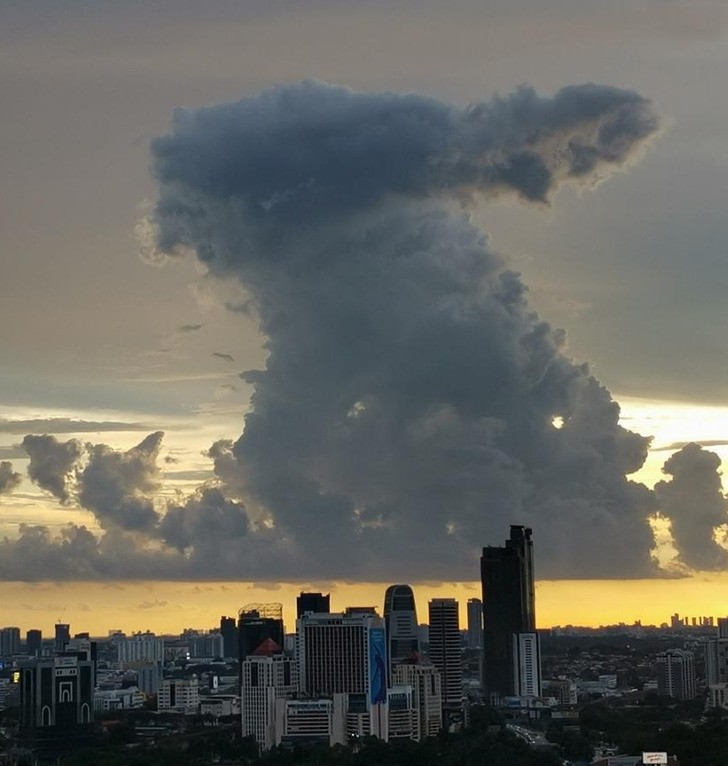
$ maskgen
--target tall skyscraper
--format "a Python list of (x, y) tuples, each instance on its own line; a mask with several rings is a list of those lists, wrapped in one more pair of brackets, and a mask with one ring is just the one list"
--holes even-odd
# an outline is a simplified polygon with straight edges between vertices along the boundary
[(297, 618), (302, 617), (306, 612), (321, 613), (326, 613), (330, 612), (330, 594), (323, 595), (321, 592), (301, 592), (297, 599)]
[(477, 598), (470, 598), (467, 603), (467, 647), (470, 649), (482, 649), (483, 641), (483, 605), (481, 600)]
[(409, 657), (415, 652), (419, 651), (418, 627), (415, 602), (412, 589), (409, 585), (397, 584), (388, 587), (385, 593), (384, 610), (385, 629), (387, 640), (388, 662), (388, 679), (391, 684), (392, 668)]
[(443, 717), (446, 722), (451, 719), (452, 715), (462, 709), (463, 693), (463, 678), (461, 640), (459, 622), (459, 604), (454, 598), (433, 599), (429, 603), (429, 657), (441, 677), (441, 690), (443, 710)]
[[(484, 652), (484, 691), (487, 698), (521, 695), (524, 684), (532, 689), (540, 688), (540, 667), (534, 669), (538, 676), (527, 683), (519, 678), (522, 657), (518, 655), (519, 649), (529, 649), (532, 662), (540, 655), (537, 651), (538, 639), (535, 626), (535, 595), (532, 533), (531, 529), (513, 524), (510, 528), (510, 537), (503, 547), (490, 546), (483, 548), (481, 563), (481, 575), (483, 594)], [(527, 633), (532, 639), (525, 638)]]

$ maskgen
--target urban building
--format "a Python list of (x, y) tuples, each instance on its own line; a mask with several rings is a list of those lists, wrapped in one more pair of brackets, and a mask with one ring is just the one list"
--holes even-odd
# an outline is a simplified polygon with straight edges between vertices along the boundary
[(250, 655), (267, 639), (271, 639), (281, 647), (284, 642), (284, 626), (282, 614), (282, 603), (262, 603), (260, 604), (249, 604), (239, 610), (238, 621), (238, 655), (241, 661)]
[(513, 634), (513, 659), (514, 673), (513, 684), (516, 696), (523, 697), (541, 697), (541, 668), (540, 643), (538, 633), (533, 633), (521, 633)]
[(155, 662), (140, 664), (137, 668), (137, 686), (141, 692), (149, 696), (157, 695), (162, 678), (162, 669), (160, 664)]
[(481, 599), (475, 598), (470, 598), (467, 603), (467, 647), (470, 649), (482, 649), (483, 645), (483, 604)]
[(429, 603), (429, 656), (434, 666), (440, 674), (443, 717), (446, 723), (458, 711), (462, 711), (463, 697), (463, 674), (461, 640), (459, 624), (459, 603), (453, 598), (432, 599)]
[(302, 693), (315, 697), (340, 693), (365, 695), (369, 705), (386, 703), (386, 644), (383, 620), (373, 612), (350, 609), (345, 613), (307, 613), (297, 620), (297, 654), (299, 666), (299, 688)]
[[(522, 634), (536, 635), (535, 618), (535, 594), (532, 533), (531, 529), (513, 524), (510, 528), (510, 536), (503, 547), (491, 546), (483, 548), (481, 563), (481, 578), (483, 594), (484, 653), (483, 684), (486, 698), (495, 701), (501, 697), (520, 696), (519, 691), (523, 685), (518, 675), (520, 667), (515, 649), (522, 645), (521, 640), (513, 637)], [(540, 689), (540, 676), (531, 686)]]
[(690, 700), (696, 697), (696, 683), (693, 652), (677, 649), (671, 649), (657, 655), (657, 689), (659, 694), (672, 697), (678, 700)]
[(192, 715), (198, 713), (199, 701), (199, 683), (196, 675), (189, 678), (163, 679), (160, 684), (158, 692), (157, 703), (158, 710), (170, 711)]
[(301, 592), (296, 601), (297, 609), (297, 619), (301, 617), (307, 612), (320, 613), (326, 613), (330, 612), (330, 594), (323, 595), (321, 592)]
[(224, 637), (219, 633), (190, 635), (187, 637), (188, 645), (188, 653), (190, 658), (222, 658), (224, 655)]
[(138, 632), (127, 638), (119, 638), (116, 643), (117, 651), (117, 661), (123, 666), (153, 663), (163, 664), (165, 657), (165, 643), (163, 639), (150, 632)]
[(20, 654), (21, 649), (20, 630), (18, 627), (4, 627), (0, 629), (0, 657), (9, 657)]
[(223, 638), (223, 656), (226, 658), (238, 658), (238, 640), (236, 619), (233, 617), (221, 616), (220, 623), (220, 629), (219, 631)]
[(416, 707), (414, 689), (409, 685), (395, 685), (388, 688), (387, 735), (387, 740), (398, 739), (410, 739), (414, 741), (420, 741), (421, 735), (419, 728), (419, 712)]
[(94, 700), (93, 663), (73, 656), (61, 656), (43, 660), (36, 660), (22, 665), (20, 671), (20, 730), (22, 743), (40, 751), (49, 750), (53, 752), (74, 746), (92, 735), (94, 715)]
[(39, 657), (42, 653), (42, 631), (37, 629), (29, 629), (26, 634), (26, 653), (29, 655)]
[(54, 626), (54, 650), (56, 653), (64, 651), (66, 645), (70, 640), (70, 624), (59, 623)]
[(283, 698), (287, 698), (294, 694), (298, 687), (297, 670), (295, 659), (283, 654), (281, 648), (272, 639), (268, 639), (242, 662), (242, 678), (240, 703), (241, 711), (243, 736), (253, 736), (262, 750), (268, 750), (276, 744), (276, 700)]
[(280, 698), (276, 700), (275, 711), (275, 745), (287, 744), (292, 745), (303, 743), (345, 744), (347, 740), (346, 725), (346, 710), (347, 702), (346, 695), (338, 694), (326, 699), (315, 699), (295, 700)]
[(421, 655), (417, 654), (402, 662), (393, 669), (392, 684), (398, 686), (411, 686), (413, 690), (413, 704), (417, 711), (419, 719), (418, 730), (420, 738), (425, 738), (437, 736), (443, 727), (442, 708), (441, 679), (440, 674), (433, 664), (424, 661)]
[(414, 652), (419, 652), (419, 641), (416, 608), (413, 591), (409, 585), (399, 584), (389, 586), (385, 592), (384, 607), (384, 617), (387, 642), (388, 670), (388, 680), (391, 684), (392, 668), (407, 658)]

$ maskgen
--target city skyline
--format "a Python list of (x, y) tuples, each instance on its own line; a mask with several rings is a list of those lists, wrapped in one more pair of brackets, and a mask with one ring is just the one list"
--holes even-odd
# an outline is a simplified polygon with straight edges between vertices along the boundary
[[(331, 592), (334, 603), (370, 601), (382, 583), (411, 583), (421, 616), (429, 598), (454, 596), (462, 605), (477, 593), (479, 548), (497, 544), (508, 524), (527, 524), (538, 538), (538, 625), (663, 619), (674, 611), (719, 615), (728, 571), (728, 514), (719, 470), (728, 453), (724, 324), (726, 226), (721, 203), (727, 148), (708, 83), (724, 58), (728, 13), (715, 2), (674, 3), (654, 14), (631, 5), (496, 3), (486, 10), (460, 0), (445, 14), (434, 3), (418, 10), (415, 29), (409, 0), (345, 11), (322, 0), (308, 6), (216, 3), (203, 10), (191, 3), (119, 9), (110, 2), (58, 5), (42, 1), (0, 9), (0, 38), (8, 55), (1, 81), (8, 94), (2, 228), (4, 365), (0, 383), (0, 623), (123, 620), (172, 625), (184, 613), (202, 624), (254, 601), (291, 600), (300, 589)], [(320, 45), (301, 45), (301, 29)]]

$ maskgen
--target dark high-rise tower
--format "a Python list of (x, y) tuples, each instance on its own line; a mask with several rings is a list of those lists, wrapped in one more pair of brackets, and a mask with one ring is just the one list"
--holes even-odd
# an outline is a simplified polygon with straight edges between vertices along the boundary
[(301, 592), (297, 599), (297, 618), (302, 617), (306, 612), (319, 613), (330, 613), (330, 594), (323, 595), (321, 592)]
[(388, 679), (391, 680), (392, 668), (419, 650), (418, 627), (415, 602), (412, 588), (405, 584), (396, 584), (388, 587), (385, 593), (384, 608), (385, 629), (387, 640), (388, 666)]
[(481, 563), (481, 575), (483, 594), (484, 649), (484, 689), (486, 697), (520, 695), (518, 670), (519, 634), (535, 634), (535, 599), (532, 532), (530, 528), (512, 525), (510, 529), (510, 537), (503, 547), (490, 546), (483, 548)]
[(242, 673), (243, 661), (254, 653), (258, 647), (268, 639), (272, 639), (279, 648), (284, 646), (284, 624), (282, 614), (282, 603), (263, 603), (261, 604), (250, 604), (241, 608), (238, 613), (238, 647), (239, 669), (239, 687), (242, 682)]
[(454, 598), (442, 598), (429, 601), (429, 656), (432, 663), (441, 675), (441, 690), (444, 722), (452, 721), (461, 711), (463, 702), (463, 680), (461, 638), (459, 623), (459, 604)]

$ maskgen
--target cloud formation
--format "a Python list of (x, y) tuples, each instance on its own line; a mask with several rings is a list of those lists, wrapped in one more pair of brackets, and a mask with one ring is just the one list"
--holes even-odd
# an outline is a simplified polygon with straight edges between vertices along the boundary
[(83, 450), (82, 445), (78, 440), (72, 439), (65, 442), (60, 442), (52, 435), (48, 434), (38, 435), (29, 434), (24, 437), (21, 445), (30, 459), (28, 467), (28, 474), (32, 481), (64, 503), (68, 502), (70, 496), (69, 483), (73, 477), (74, 470), (81, 457)]
[(9, 494), (19, 485), (22, 479), (21, 474), (14, 471), (12, 463), (8, 461), (0, 461), (0, 495)]
[(0, 418), (0, 433), (20, 434), (30, 432), (52, 434), (107, 432), (119, 432), (148, 431), (152, 426), (143, 423), (111, 421), (87, 421), (68, 418), (57, 418), (12, 420)]
[(529, 88), (462, 110), (418, 95), (366, 94), (313, 82), (270, 90), (236, 103), (175, 114), (172, 133), (152, 142), (153, 168), (161, 189), (150, 227), (156, 234), (155, 262), (192, 249), (214, 275), (239, 279), (267, 342), (267, 369), (242, 375), (255, 390), (244, 433), (231, 449), (219, 446), (212, 456), (226, 492), (245, 501), (258, 535), (275, 530), (277, 574), (290, 577), (472, 577), (480, 545), (500, 541), (511, 521), (535, 526), (542, 576), (603, 576), (617, 565), (626, 575), (648, 574), (652, 539), (646, 520), (654, 505), (650, 492), (625, 477), (642, 466), (649, 440), (618, 426), (619, 409), (603, 386), (565, 355), (565, 338), (530, 310), (523, 282), (489, 248), (485, 236), (472, 225), (463, 206), (505, 194), (544, 205), (564, 182), (589, 188), (637, 157), (659, 126), (649, 101), (632, 92), (594, 85), (568, 87), (545, 99)]
[[(151, 144), (160, 199), (145, 226), (145, 256), (157, 263), (192, 250), (216, 278), (238, 280), (246, 295), (245, 312), (259, 323), (268, 354), (265, 368), (240, 375), (254, 389), (244, 431), (237, 441), (217, 441), (209, 451), (216, 477), (187, 498), (154, 508), (161, 434), (152, 434), (126, 454), (102, 445), (85, 445), (85, 457), (74, 470), (77, 502), (94, 513), (105, 531), (97, 538), (82, 527), (69, 527), (56, 539), (41, 528), (25, 528), (17, 542), (0, 543), (0, 562), (22, 550), (51, 562), (60, 547), (86, 556), (87, 573), (96, 577), (233, 577), (249, 579), (469, 580), (477, 576), (480, 547), (501, 542), (511, 522), (534, 527), (539, 577), (649, 576), (657, 573), (648, 518), (659, 509), (672, 520), (676, 546), (691, 567), (705, 562), (713, 528), (720, 525), (713, 469), (684, 448), (665, 469), (674, 477), (655, 493), (628, 478), (643, 465), (650, 440), (619, 425), (619, 406), (586, 366), (568, 358), (565, 333), (550, 326), (529, 305), (526, 285), (469, 219), (468, 208), (505, 194), (529, 203), (547, 204), (564, 183), (589, 188), (637, 159), (660, 126), (649, 101), (632, 92), (597, 85), (571, 86), (546, 99), (526, 87), (505, 98), (460, 109), (415, 95), (365, 94), (311, 82), (273, 89), (233, 104), (176, 113), (172, 132)], [(678, 488), (704, 480), (706, 507), (700, 532), (693, 539), (681, 524), (687, 514)], [(78, 574), (80, 561), (60, 568), (60, 577)]]
[(715, 531), (728, 523), (728, 502), (722, 493), (722, 482), (719, 470), (721, 461), (718, 455), (694, 443), (688, 443), (666, 461), (662, 470), (670, 479), (656, 483), (654, 490), (661, 513), (670, 520), (675, 544), (680, 553), (683, 563), (692, 568), (705, 570), (724, 569), (728, 561), (728, 552), (715, 541)]

